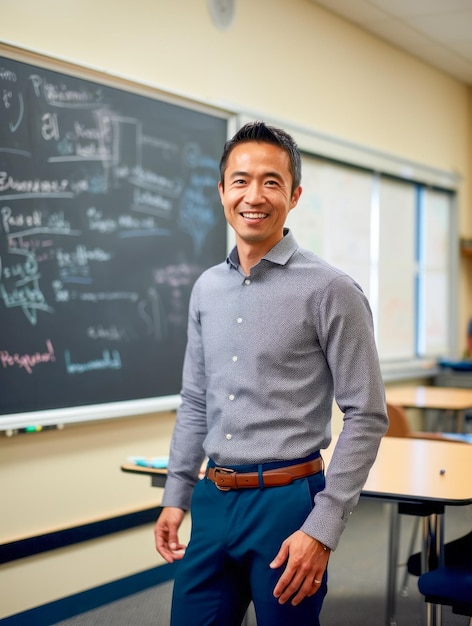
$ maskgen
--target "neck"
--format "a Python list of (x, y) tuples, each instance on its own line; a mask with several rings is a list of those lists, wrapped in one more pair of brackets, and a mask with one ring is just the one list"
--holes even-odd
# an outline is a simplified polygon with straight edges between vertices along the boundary
[(275, 244), (271, 245), (267, 248), (267, 242), (255, 243), (249, 243), (242, 240), (237, 240), (237, 247), (240, 266), (247, 277), (250, 273), (250, 270), (264, 257)]

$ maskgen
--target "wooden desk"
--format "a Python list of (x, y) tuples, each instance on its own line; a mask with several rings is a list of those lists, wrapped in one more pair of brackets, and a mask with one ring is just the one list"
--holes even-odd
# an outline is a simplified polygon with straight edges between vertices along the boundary
[(386, 389), (386, 396), (389, 403), (396, 404), (406, 408), (417, 408), (422, 410), (431, 409), (448, 411), (452, 411), (456, 417), (456, 428), (457, 432), (462, 432), (463, 428), (463, 423), (464, 411), (472, 408), (472, 389), (448, 387), (420, 386), (400, 386)]
[[(472, 468), (472, 444), (436, 440), (384, 437), (381, 442), (378, 455), (367, 480), (361, 495), (365, 497), (378, 498), (386, 500), (416, 502), (439, 501), (446, 505), (461, 505), (472, 504), (472, 483), (469, 472)], [(128, 464), (122, 464), (121, 471), (150, 476), (152, 485), (156, 487), (165, 487), (167, 469), (156, 469)], [(336, 436), (328, 449), (321, 452), (327, 467), (337, 440)]]
[(138, 466), (134, 464), (125, 464), (120, 467), (122, 471), (136, 474), (140, 474), (147, 475), (151, 477), (151, 485), (154, 487), (164, 488), (166, 480), (167, 474), (167, 469), (158, 469), (146, 467)]
[[(444, 505), (472, 505), (472, 482), (469, 477), (472, 466), (472, 448), (471, 444), (444, 441), (385, 437), (381, 442), (378, 455), (362, 492), (362, 496), (384, 500), (391, 503), (388, 558), (386, 624), (392, 626), (396, 624), (395, 613), (397, 586), (397, 571), (400, 519), (398, 512), (399, 505), (406, 503), (412, 505), (417, 504), (430, 514), (433, 540), (441, 562), (444, 546)], [(429, 539), (429, 527), (423, 525), (423, 540), (424, 548)], [(434, 623), (440, 624), (440, 618), (434, 610)]]
[[(432, 440), (384, 437), (381, 442), (378, 455), (370, 473), (361, 495), (386, 501), (391, 504), (387, 586), (386, 622), (389, 626), (395, 624), (396, 571), (398, 559), (399, 529), (398, 503), (405, 503), (436, 506), (435, 511), (440, 514), (434, 516), (434, 534), (438, 542), (437, 549), (442, 554), (444, 538), (444, 518), (443, 513), (445, 505), (465, 505), (472, 504), (472, 482), (469, 477), (472, 466), (472, 444)], [(132, 473), (149, 475), (154, 486), (162, 487), (165, 483), (166, 470), (137, 467), (133, 465), (123, 465), (121, 469)], [(337, 438), (333, 438), (330, 447), (321, 453), (328, 467)]]

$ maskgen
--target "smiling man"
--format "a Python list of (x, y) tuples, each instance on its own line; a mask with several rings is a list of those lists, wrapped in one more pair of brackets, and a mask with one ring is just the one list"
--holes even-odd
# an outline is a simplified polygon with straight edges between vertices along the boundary
[[(364, 484), (387, 426), (384, 390), (375, 344), (370, 309), (362, 290), (349, 276), (298, 246), (293, 234), (283, 227), (288, 213), (296, 207), (301, 194), (301, 157), (295, 142), (285, 131), (257, 122), (244, 125), (225, 146), (221, 160), (219, 191), (227, 221), (236, 233), (236, 245), (225, 262), (204, 272), (194, 286), (189, 309), (188, 340), (183, 372), (182, 397), (171, 445), (168, 475), (161, 512), (155, 527), (156, 548), (168, 562), (180, 561), (175, 578), (171, 626), (238, 626), (250, 602), (254, 602), (258, 626), (317, 626), (327, 587), (327, 567), (330, 551), (335, 549)], [(344, 414), (344, 426), (325, 477), (321, 451), (331, 443), (330, 427), (333, 398)], [(178, 529), (191, 504), (192, 532), (188, 548), (179, 542)], [(197, 480), (203, 458), (209, 459), (204, 479)]]

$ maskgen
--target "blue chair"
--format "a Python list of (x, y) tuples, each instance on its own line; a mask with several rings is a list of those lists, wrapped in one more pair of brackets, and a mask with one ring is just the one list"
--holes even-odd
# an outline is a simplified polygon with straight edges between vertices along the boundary
[[(450, 567), (472, 565), (472, 531), (466, 535), (445, 544), (443, 557), (445, 566), (452, 566)], [(407, 565), (407, 570), (409, 574), (419, 577), (426, 570), (422, 567), (421, 558), (421, 553), (415, 553), (408, 558)], [(433, 550), (428, 556), (428, 560), (426, 568), (428, 571), (436, 569), (439, 564), (439, 556)]]
[(464, 558), (462, 563), (453, 566), (445, 565), (420, 575), (418, 585), (420, 592), (424, 595), (427, 606), (427, 626), (441, 625), (441, 609), (442, 605), (451, 606), (453, 613), (470, 617), (469, 626), (472, 626), (472, 564), (471, 553), (469, 552), (467, 565)]

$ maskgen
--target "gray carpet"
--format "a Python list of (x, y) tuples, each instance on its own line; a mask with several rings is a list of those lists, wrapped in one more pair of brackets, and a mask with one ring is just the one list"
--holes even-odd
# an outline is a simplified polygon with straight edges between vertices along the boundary
[[(329, 569), (329, 590), (321, 615), (322, 626), (382, 626), (386, 624), (386, 614), (385, 610), (388, 534), (388, 510), (381, 502), (370, 500), (361, 500), (347, 527), (338, 549), (331, 557)], [(171, 583), (166, 583), (61, 622), (59, 626), (169, 626)], [(398, 626), (422, 626), (426, 624), (423, 599), (417, 589), (417, 578), (409, 577), (407, 583), (408, 592), (406, 596), (399, 592), (396, 597), (396, 616)], [(448, 507), (446, 511), (446, 541), (465, 535), (472, 527), (472, 507)], [(401, 561), (405, 562), (414, 518), (402, 515), (401, 530)], [(470, 623), (468, 617), (454, 615), (449, 607), (443, 607), (443, 626), (466, 626)], [(253, 609), (249, 609), (247, 626), (257, 626)], [(399, 591), (402, 585), (405, 568), (400, 563), (398, 569)]]

